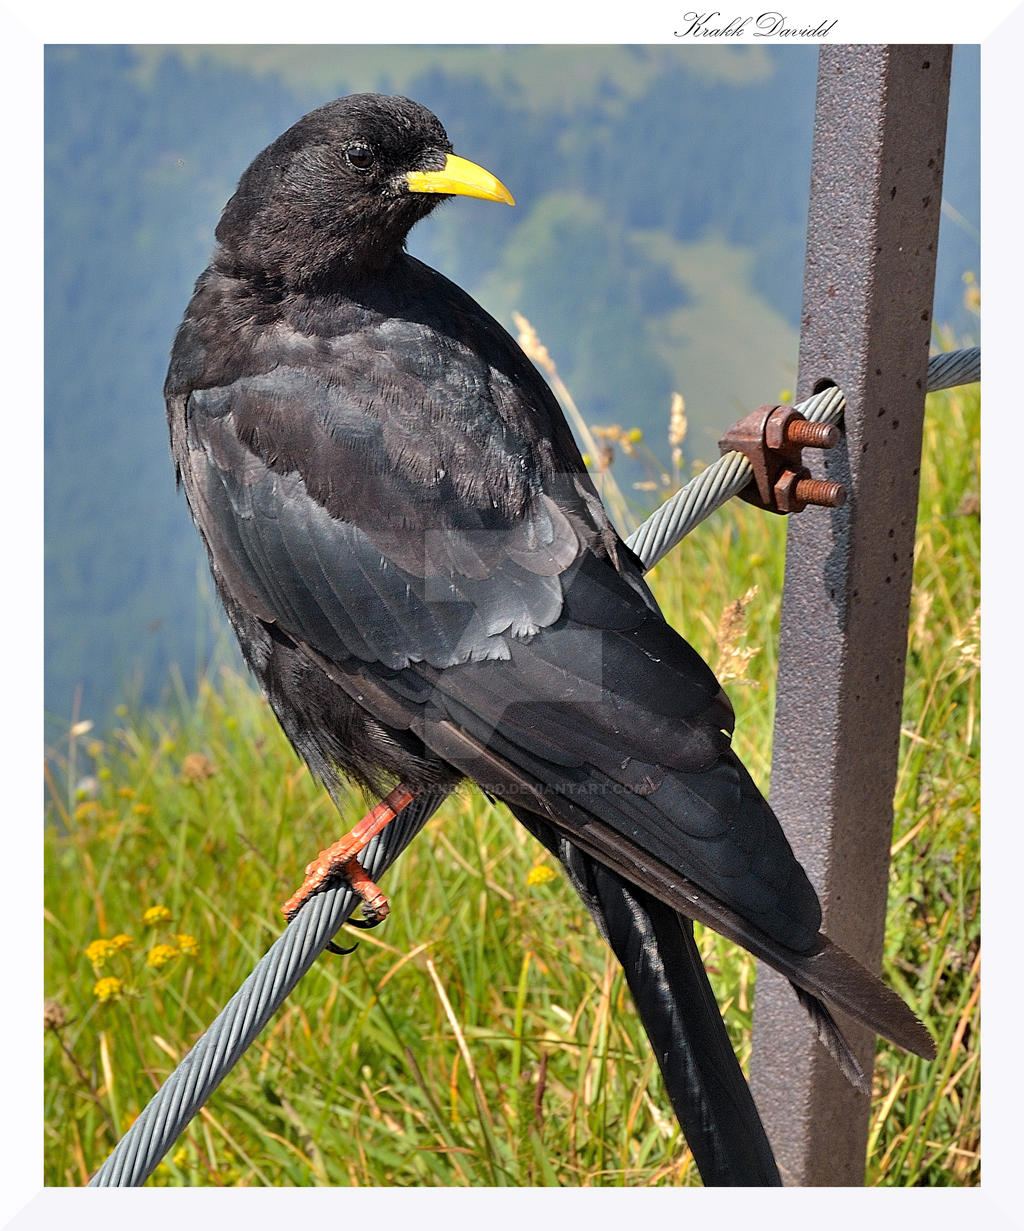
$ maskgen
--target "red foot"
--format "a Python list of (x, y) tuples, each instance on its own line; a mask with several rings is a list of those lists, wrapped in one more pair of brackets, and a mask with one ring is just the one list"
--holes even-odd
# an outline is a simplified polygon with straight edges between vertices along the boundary
[(400, 783), (342, 838), (321, 852), (306, 868), (306, 878), (302, 885), (282, 907), (283, 914), (290, 920), (307, 899), (332, 877), (341, 876), (348, 880), (352, 888), (364, 902), (367, 915), (379, 919), (386, 917), (389, 911), (389, 905), (386, 897), (366, 874), (356, 857), (361, 850), (399, 814), (415, 797)]

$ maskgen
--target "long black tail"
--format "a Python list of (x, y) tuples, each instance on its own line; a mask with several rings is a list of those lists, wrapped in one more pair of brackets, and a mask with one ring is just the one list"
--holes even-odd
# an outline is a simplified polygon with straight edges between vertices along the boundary
[(514, 810), (521, 823), (560, 859), (572, 882), (620, 962), (663, 1075), (667, 1093), (706, 1186), (780, 1186), (780, 1179), (771, 1149), (740, 1066), (737, 1061), (698, 951), (690, 921), (568, 842), (532, 812)]

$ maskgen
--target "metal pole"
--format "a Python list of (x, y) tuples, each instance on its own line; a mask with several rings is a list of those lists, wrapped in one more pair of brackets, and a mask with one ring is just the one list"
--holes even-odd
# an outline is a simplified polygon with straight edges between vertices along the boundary
[[(808, 461), (815, 474), (844, 483), (850, 500), (839, 510), (808, 510), (789, 522), (771, 787), (772, 803), (822, 899), (825, 932), (876, 971), (881, 965), (904, 672), (951, 53), (949, 46), (885, 46), (824, 46), (820, 52), (798, 387), (805, 399), (823, 379), (836, 382), (846, 394), (845, 440), (819, 460)], [(757, 973), (751, 1086), (786, 1185), (862, 1185), (864, 1177), (870, 1101), (847, 1084), (815, 1038), (786, 981), (761, 964)], [(874, 1036), (842, 1021), (867, 1073), (873, 1068)]]

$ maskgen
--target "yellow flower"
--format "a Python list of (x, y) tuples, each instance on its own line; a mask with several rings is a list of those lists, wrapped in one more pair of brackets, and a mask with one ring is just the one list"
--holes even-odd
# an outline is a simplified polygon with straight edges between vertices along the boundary
[(169, 921), (172, 917), (171, 913), (167, 907), (162, 905), (156, 905), (147, 909), (143, 916), (144, 923), (151, 926), (164, 922)]
[(538, 864), (531, 868), (527, 877), (527, 883), (529, 887), (543, 885), (550, 882), (555, 879), (557, 874), (549, 866), (542, 864)]
[(117, 789), (116, 793), (118, 797), (129, 799), (134, 798), (136, 793), (134, 789), (130, 787), (125, 786)]
[(151, 814), (154, 810), (152, 806), (144, 803), (137, 803), (132, 806), (132, 813), (140, 815), (146, 815)]
[(85, 955), (92, 965), (97, 968), (101, 968), (107, 957), (114, 949), (113, 943), (109, 940), (102, 938), (93, 941), (85, 949)]
[(77, 804), (74, 811), (73, 817), (76, 822), (83, 821), (97, 817), (100, 813), (100, 805), (95, 799), (88, 799)]
[(110, 949), (115, 951), (127, 948), (133, 945), (133, 938), (129, 935), (121, 933), (115, 936), (109, 942)]
[(186, 956), (196, 956), (198, 952), (198, 942), (196, 938), (189, 934), (176, 934), (175, 938), (179, 951)]
[(151, 967), (159, 969), (178, 956), (179, 950), (172, 946), (164, 944), (160, 944), (153, 947), (150, 951), (147, 958), (147, 964)]
[(100, 1002), (104, 1003), (121, 999), (124, 988), (123, 981), (115, 977), (103, 977), (94, 985), (93, 992)]

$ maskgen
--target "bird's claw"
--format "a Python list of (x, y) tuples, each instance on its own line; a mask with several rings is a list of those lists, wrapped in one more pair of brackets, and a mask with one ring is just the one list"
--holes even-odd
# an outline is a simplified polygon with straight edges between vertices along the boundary
[[(369, 902), (364, 902), (364, 916), (360, 918), (350, 918), (346, 921), (348, 926), (363, 930), (369, 930), (378, 927), (387, 916), (388, 910), (374, 909)], [(326, 951), (339, 955), (349, 955), (358, 948), (358, 942), (350, 947), (346, 948), (341, 947), (332, 941), (328, 941), (325, 946)]]
[(352, 946), (347, 948), (340, 947), (333, 941), (327, 941), (324, 947), (327, 952), (341, 956), (351, 955), (358, 947), (358, 942)]

